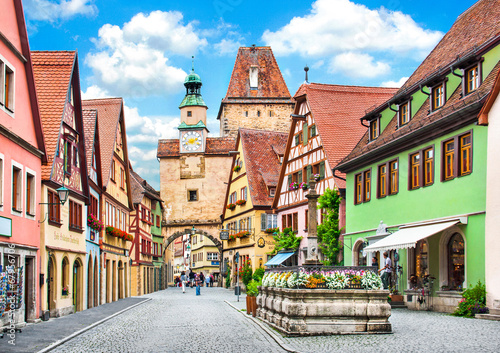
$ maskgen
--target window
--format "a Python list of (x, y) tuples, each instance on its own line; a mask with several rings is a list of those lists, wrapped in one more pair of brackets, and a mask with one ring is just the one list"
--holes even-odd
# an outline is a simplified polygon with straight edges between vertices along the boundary
[(237, 194), (235, 190), (233, 193), (232, 192), (229, 199), (229, 203), (235, 204), (237, 200)]
[(409, 173), (408, 188), (411, 190), (424, 186), (432, 185), (434, 178), (434, 158), (433, 160), (434, 149), (432, 146), (409, 155)]
[(295, 146), (298, 146), (303, 143), (303, 134), (304, 133), (300, 132), (296, 135), (295, 136)]
[[(472, 132), (468, 132), (464, 134), (456, 136), (451, 139), (444, 141), (442, 145), (443, 154), (442, 167), (442, 181), (450, 180), (458, 176), (462, 176), (470, 174), (472, 171)], [(459, 151), (459, 155), (455, 154)]]
[(293, 212), (292, 218), (293, 216), (292, 230), (294, 231), (298, 231), (298, 214), (296, 211), (294, 214)]
[(65, 292), (69, 292), (69, 261), (67, 257), (64, 257), (62, 263), (62, 288), (66, 288), (68, 290)]
[(432, 97), (431, 110), (433, 111), (443, 106), (445, 102), (445, 84), (444, 82), (432, 87), (431, 99)]
[(64, 140), (64, 152), (63, 150), (64, 154), (64, 171), (66, 174), (70, 174), (71, 172), (71, 163), (72, 159), (71, 156), (72, 152), (72, 148), (71, 144), (68, 140)]
[(427, 186), (433, 184), (434, 180), (434, 148), (430, 147), (432, 148), (425, 149), (423, 153), (424, 157), (424, 186)]
[(270, 197), (274, 197), (276, 192), (276, 188), (275, 187), (271, 187), (270, 189), (269, 187), (269, 193)]
[(207, 253), (207, 261), (217, 261), (219, 258), (219, 253), (215, 252), (209, 253), (211, 252)]
[(362, 181), (363, 179), (363, 175), (360, 173), (355, 176), (355, 204), (359, 204), (363, 202), (362, 193), (362, 185), (363, 185)]
[(75, 230), (83, 230), (82, 225), (82, 205), (78, 203), (71, 200), (69, 202), (69, 215), (70, 221), (69, 228)]
[(21, 197), (22, 193), (22, 173), (21, 169), (14, 166), (13, 165), (12, 172), (12, 210), (17, 211), (21, 211), (22, 207), (22, 201)]
[(468, 94), (472, 92), (478, 88), (480, 84), (480, 78), (479, 65), (475, 65), (475, 66), (465, 70), (465, 75), (464, 79), (465, 83), (465, 94)]
[(395, 161), (391, 161), (389, 164), (390, 173), (389, 186), (389, 191), (390, 195), (397, 194), (398, 192), (398, 162), (396, 159)]
[(35, 176), (27, 172), (26, 177), (26, 213), (29, 215), (34, 215), (35, 213)]
[(407, 102), (402, 104), (399, 106), (398, 117), (399, 118), (398, 120), (399, 126), (402, 126), (406, 124), (410, 121), (411, 116), (410, 115), (410, 103), (408, 100)]
[(365, 202), (370, 200), (371, 196), (371, 170), (369, 170), (364, 172), (364, 200)]
[(410, 155), (410, 189), (415, 189), (420, 187), (420, 153), (417, 153)]
[(273, 117), (274, 115), (273, 111), (269, 111), (269, 117)]
[(371, 169), (355, 175), (355, 204), (359, 204), (365, 202), (370, 201), (371, 195)]
[(260, 117), (261, 115), (260, 109), (258, 112), (257, 110), (257, 117)]
[(161, 225), (160, 220), (160, 216), (158, 215), (156, 215), (156, 227), (160, 227)]
[(241, 187), (240, 198), (242, 200), (247, 200), (247, 188), (246, 186), (242, 188)]
[(306, 209), (305, 212), (305, 230), (308, 231), (308, 209)]
[(120, 167), (120, 185), (121, 189), (125, 190), (125, 171), (124, 169)]
[(377, 118), (375, 119), (370, 121), (369, 133), (370, 141), (372, 141), (376, 139), (379, 135), (380, 131), (379, 124), (379, 118)]
[(248, 111), (245, 111), (245, 117), (248, 117)]
[(3, 156), (4, 155), (0, 154), (0, 207), (3, 207), (3, 186), (4, 180), (3, 165), (4, 167), (3, 160)]
[(261, 230), (265, 230), (271, 228), (275, 228), (278, 226), (277, 223), (277, 215), (275, 214), (268, 214), (262, 213), (261, 216)]
[(49, 222), (61, 223), (60, 216), (60, 201), (56, 192), (52, 191), (53, 190), (48, 190), (48, 205)]
[(465, 278), (465, 252), (464, 241), (462, 237), (459, 233), (455, 233), (450, 239), (447, 246), (448, 254), (448, 285), (450, 290), (462, 290)]
[(90, 198), (89, 213), (98, 219), (100, 219), (99, 211), (98, 206), (98, 199), (91, 195)]
[(9, 112), (14, 112), (14, 71), (4, 62), (0, 59), (0, 106), (4, 106)]
[(188, 190), (188, 201), (198, 201), (198, 194), (197, 190)]
[(187, 117), (192, 117), (192, 111), (187, 111)]
[(387, 196), (387, 166), (388, 165), (384, 164), (378, 167), (378, 197), (381, 198)]
[(110, 177), (113, 182), (115, 182), (116, 174), (116, 164), (114, 158), (112, 161), (111, 169), (110, 173), (111, 173)]
[(310, 126), (309, 129), (309, 135), (311, 138), (315, 136), (316, 136), (316, 127), (314, 124)]

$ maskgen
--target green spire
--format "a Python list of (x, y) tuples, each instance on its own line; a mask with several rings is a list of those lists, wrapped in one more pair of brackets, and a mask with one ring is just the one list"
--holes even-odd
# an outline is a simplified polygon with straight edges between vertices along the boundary
[(194, 72), (194, 56), (192, 56), (192, 69), (190, 74), (185, 78), (184, 85), (186, 88), (186, 94), (184, 98), (179, 107), (180, 108), (187, 106), (202, 106), (207, 107), (201, 95), (201, 90), (202, 82), (200, 76)]

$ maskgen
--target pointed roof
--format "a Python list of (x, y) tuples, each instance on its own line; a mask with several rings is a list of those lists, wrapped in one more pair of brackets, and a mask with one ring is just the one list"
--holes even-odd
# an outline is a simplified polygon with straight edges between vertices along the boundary
[(46, 146), (46, 151), (49, 163), (46, 165), (42, 165), (42, 179), (46, 180), (50, 179), (52, 168), (52, 163), (56, 150), (60, 128), (62, 121), (64, 108), (70, 86), (72, 76), (73, 68), (76, 62), (76, 51), (32, 51), (31, 54), (37, 95), (43, 130)]
[[(368, 128), (360, 124), (359, 119), (365, 114), (366, 110), (379, 105), (393, 96), (397, 89), (393, 88), (371, 87), (337, 85), (313, 83), (305, 83), (300, 86), (294, 97), (297, 101), (296, 109), (298, 109), (301, 101), (306, 100), (311, 112), (327, 158), (330, 166), (334, 166), (351, 152)], [(335, 181), (339, 188), (345, 188), (345, 181), (337, 177)], [(294, 129), (294, 123), (291, 128)]]
[[(93, 109), (89, 110), (84, 109), (82, 112), (83, 114), (84, 124), (85, 140), (85, 144), (87, 163), (88, 167), (92, 166), (92, 158), (93, 152), (94, 140), (96, 129), (97, 110)], [(89, 172), (90, 174), (90, 167)]]
[(253, 206), (271, 206), (273, 202), (273, 198), (269, 196), (269, 187), (277, 187), (281, 164), (274, 149), (283, 150), (286, 145), (288, 134), (284, 133), (271, 131), (240, 128), (237, 140), (241, 141), (250, 195)]
[[(101, 99), (82, 100), (82, 107), (87, 110), (90, 109), (94, 109), (98, 111), (98, 126), (100, 138), (101, 162), (103, 181), (103, 187), (108, 185), (110, 172), (113, 156), (118, 126), (123, 109), (123, 98), (105, 98)], [(125, 135), (125, 131), (121, 132)]]
[(130, 172), (131, 176), (131, 180), (132, 196), (133, 204), (140, 204), (144, 196), (145, 196), (153, 200), (156, 200), (160, 202), (161, 207), (163, 207), (161, 204), (162, 201), (160, 197), (160, 193), (157, 191), (135, 172), (132, 169)]
[[(260, 98), (259, 102), (274, 98), (279, 99), (289, 100), (291, 96), (282, 75), (272, 51), (271, 47), (240, 47), (238, 52), (228, 88), (225, 98), (222, 103), (229, 102), (234, 99), (255, 98)], [(249, 73), (252, 66), (258, 68), (258, 85), (257, 89), (251, 89), (250, 84), (250, 77)]]

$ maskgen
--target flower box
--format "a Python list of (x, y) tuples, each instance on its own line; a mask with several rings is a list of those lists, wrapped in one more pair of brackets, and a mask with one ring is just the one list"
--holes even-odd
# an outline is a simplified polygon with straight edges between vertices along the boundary
[(104, 228), (104, 223), (95, 216), (92, 214), (90, 214), (87, 219), (87, 225), (92, 229), (98, 232), (102, 231)]
[(233, 171), (235, 172), (239, 172), (241, 170), (241, 166), (240, 165), (236, 165), (235, 167), (234, 165)]
[(299, 188), (299, 184), (296, 182), (292, 182), (291, 184), (290, 182), (289, 189), (290, 190), (297, 190)]
[(278, 233), (279, 231), (279, 227), (275, 227), (277, 228), (269, 228), (265, 230), (265, 233), (271, 234)]
[(320, 174), (314, 174), (313, 177), (315, 181), (319, 181), (320, 179)]
[(246, 200), (244, 199), (239, 199), (241, 200), (237, 200), (236, 203), (238, 205), (242, 205), (246, 204)]
[(63, 287), (62, 290), (62, 296), (68, 296), (69, 292), (68, 288), (67, 287)]
[(235, 234), (236, 239), (237, 238), (241, 238), (246, 237), (251, 234), (250, 233), (249, 231), (241, 231)]
[(236, 204), (232, 203), (231, 203), (227, 205), (226, 208), (227, 209), (234, 210), (236, 208)]
[(299, 188), (302, 188), (303, 190), (307, 190), (309, 189), (309, 185), (305, 182), (301, 182), (299, 185)]
[(106, 227), (106, 235), (111, 236), (113, 236), (122, 239), (126, 241), (130, 241), (132, 242), (134, 238), (132, 235), (125, 232), (117, 228), (111, 226), (107, 226), (109, 227)]

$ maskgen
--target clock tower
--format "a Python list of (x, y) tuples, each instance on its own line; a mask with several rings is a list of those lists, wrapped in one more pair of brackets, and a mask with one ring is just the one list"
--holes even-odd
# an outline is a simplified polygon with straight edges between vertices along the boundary
[(191, 72), (186, 78), (184, 84), (186, 88), (186, 94), (183, 100), (179, 106), (181, 113), (181, 123), (179, 127), (179, 133), (180, 153), (204, 153), (206, 148), (206, 138), (208, 131), (206, 124), (207, 114), (206, 112), (208, 108), (205, 103), (201, 95), (201, 90), (202, 82), (199, 75), (194, 72), (194, 63)]

